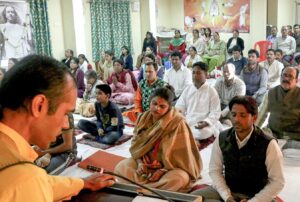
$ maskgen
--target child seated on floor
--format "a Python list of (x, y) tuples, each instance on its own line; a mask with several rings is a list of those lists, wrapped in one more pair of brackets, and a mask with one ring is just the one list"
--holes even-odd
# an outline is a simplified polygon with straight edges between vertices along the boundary
[(89, 110), (96, 115), (97, 119), (96, 121), (80, 120), (78, 123), (78, 128), (87, 133), (90, 134), (83, 137), (86, 138), (92, 139), (104, 144), (114, 144), (123, 134), (123, 128), (124, 128), (122, 115), (117, 105), (109, 100), (111, 96), (112, 91), (109, 85), (105, 84), (101, 84), (96, 86), (96, 98), (95, 107), (90, 109)]

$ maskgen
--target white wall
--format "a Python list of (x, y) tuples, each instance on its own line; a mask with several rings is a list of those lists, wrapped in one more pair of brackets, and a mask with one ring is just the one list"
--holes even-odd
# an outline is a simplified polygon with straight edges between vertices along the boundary
[(134, 11), (132, 10), (133, 8), (133, 3), (135, 2), (132, 2), (130, 7), (131, 11), (131, 26), (133, 46), (133, 51), (132, 55), (133, 57), (133, 61), (134, 65), (135, 65), (137, 58), (139, 54), (142, 50), (142, 40), (144, 39), (144, 35), (146, 35), (141, 32), (141, 17), (140, 19), (141, 11), (141, 5), (139, 2), (140, 1), (135, 1), (138, 2), (137, 6), (139, 5), (138, 10)]
[[(61, 12), (63, 25), (64, 37), (64, 48), (66, 49), (70, 49), (74, 51), (74, 56), (77, 56), (78, 54), (76, 51), (75, 32), (74, 25), (73, 11), (72, 0), (61, 0)], [(74, 12), (76, 15), (76, 11), (74, 11)], [(60, 44), (58, 45), (63, 45), (61, 44)]]
[(292, 25), (292, 27), (295, 23), (295, 12), (296, 7), (295, 0), (278, 0), (277, 24), (279, 31), (283, 25)]
[(91, 28), (91, 20), (90, 5), (91, 4), (84, 0), (83, 1), (83, 11), (84, 23), (84, 27), (82, 31), (86, 32), (85, 33), (85, 37), (86, 53), (86, 57), (92, 65), (92, 45)]
[(61, 10), (60, 0), (50, 0), (52, 1), (47, 1), (48, 5), (48, 12), (49, 22), (50, 36), (52, 48), (52, 53), (54, 58), (61, 59), (64, 55), (64, 36), (62, 19)]

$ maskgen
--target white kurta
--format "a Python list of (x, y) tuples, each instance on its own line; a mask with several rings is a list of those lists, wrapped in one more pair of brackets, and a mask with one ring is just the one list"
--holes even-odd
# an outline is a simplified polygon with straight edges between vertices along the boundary
[(192, 84), (192, 73), (188, 68), (183, 65), (182, 64), (180, 69), (176, 71), (173, 67), (165, 72), (163, 80), (173, 86), (175, 90), (176, 97), (179, 97), (183, 91), (186, 87)]
[(268, 74), (268, 84), (267, 82), (268, 89), (272, 88), (278, 85), (280, 85), (280, 81), (281, 73), (284, 67), (284, 65), (280, 62), (276, 60), (275, 59), (271, 65), (266, 61), (260, 62), (259, 65), (263, 67), (267, 70)]
[[(188, 86), (184, 91), (177, 102), (175, 107), (181, 110), (185, 116), (188, 124), (190, 126), (194, 136), (197, 139), (205, 139), (213, 135), (218, 135), (219, 131), (216, 127), (221, 114), (220, 103), (219, 97), (217, 91), (206, 82), (198, 89), (193, 85)], [(195, 127), (199, 121), (203, 121), (208, 122), (209, 126), (199, 130), (195, 128)]]

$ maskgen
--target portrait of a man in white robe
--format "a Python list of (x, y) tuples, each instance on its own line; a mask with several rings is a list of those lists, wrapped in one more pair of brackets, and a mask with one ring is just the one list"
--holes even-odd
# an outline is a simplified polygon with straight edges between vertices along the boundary
[(0, 1), (0, 60), (6, 60), (10, 58), (21, 58), (29, 54), (34, 52), (34, 46), (32, 36), (32, 32), (30, 20), (29, 10), (26, 2), (19, 2), (21, 1), (15, 2), (12, 1), (8, 2)]

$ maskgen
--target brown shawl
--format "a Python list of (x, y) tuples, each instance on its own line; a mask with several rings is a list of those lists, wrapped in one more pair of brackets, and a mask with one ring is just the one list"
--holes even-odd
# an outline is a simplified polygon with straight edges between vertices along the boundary
[(200, 173), (202, 169), (202, 163), (200, 155), (191, 131), (185, 120), (182, 116), (176, 109), (173, 108), (152, 125), (152, 116), (150, 111), (147, 111), (141, 115), (137, 121), (137, 124), (134, 130), (134, 136), (130, 150), (131, 154), (134, 159), (138, 159), (140, 158), (152, 150), (156, 142), (160, 140), (159, 150), (158, 154), (163, 164), (163, 168), (169, 170), (179, 168), (187, 172), (190, 176), (192, 180), (196, 180), (200, 177)]

